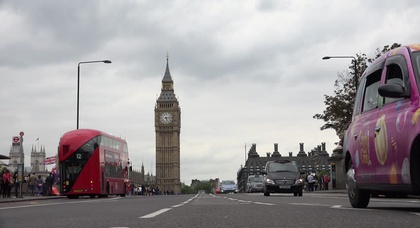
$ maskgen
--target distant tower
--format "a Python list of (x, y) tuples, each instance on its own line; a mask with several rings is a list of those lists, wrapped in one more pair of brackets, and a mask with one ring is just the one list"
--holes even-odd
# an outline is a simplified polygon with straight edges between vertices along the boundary
[[(40, 148), (32, 147), (31, 156), (31, 172), (39, 173), (40, 172), (44, 172), (46, 171), (45, 166), (45, 157), (46, 159), (45, 146), (40, 145), (42, 146)], [(36, 150), (39, 149), (39, 151)]]
[(155, 109), (155, 122), (156, 144), (156, 184), (159, 189), (163, 191), (172, 191), (176, 194), (181, 193), (180, 172), (180, 139), (181, 117), (181, 110), (177, 99), (174, 93), (173, 81), (169, 70), (168, 61), (168, 57), (167, 60), (166, 70), (162, 82), (162, 86), (160, 95), (156, 102)]
[(142, 181), (143, 185), (145, 180), (144, 165), (143, 162), (142, 161), (141, 172), (141, 176), (143, 183)]
[(12, 144), (10, 148), (9, 157), (11, 158), (9, 162), (9, 169), (10, 167), (12, 171), (16, 170), (18, 166), (18, 164), (24, 164), (24, 160), (25, 156), (24, 157), (23, 141), (23, 137), (24, 133), (22, 132), (20, 132), (20, 136), (13, 136), (12, 139)]

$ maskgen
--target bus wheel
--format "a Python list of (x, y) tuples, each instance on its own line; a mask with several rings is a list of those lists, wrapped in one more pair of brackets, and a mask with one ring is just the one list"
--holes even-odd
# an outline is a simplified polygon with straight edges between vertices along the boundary
[(90, 195), (90, 198), (95, 198), (95, 195)]
[(123, 197), (127, 196), (124, 194), (119, 195), (122, 197)]
[(370, 191), (362, 190), (358, 188), (355, 178), (355, 173), (353, 165), (350, 159), (348, 167), (350, 167), (349, 168), (346, 174), (346, 185), (350, 202), (353, 208), (365, 208), (368, 206), (370, 199)]

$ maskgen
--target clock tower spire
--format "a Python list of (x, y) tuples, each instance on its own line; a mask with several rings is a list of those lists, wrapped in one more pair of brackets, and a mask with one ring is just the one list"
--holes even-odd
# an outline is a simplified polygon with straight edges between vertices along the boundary
[(181, 110), (177, 99), (174, 92), (174, 83), (169, 70), (168, 55), (167, 56), (167, 61), (165, 73), (162, 82), (161, 92), (155, 104), (155, 121), (156, 143), (156, 187), (158, 187), (160, 191), (167, 191), (177, 194), (181, 192), (180, 171), (180, 139), (181, 117)]

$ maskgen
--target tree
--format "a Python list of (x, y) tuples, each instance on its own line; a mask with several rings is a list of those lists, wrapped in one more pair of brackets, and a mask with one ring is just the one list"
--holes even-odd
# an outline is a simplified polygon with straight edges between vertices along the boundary
[[(374, 59), (367, 58), (366, 54), (356, 54), (355, 59), (352, 59), (348, 72), (338, 73), (338, 78), (334, 84), (334, 95), (324, 95), (325, 99), (324, 103), (326, 107), (322, 114), (315, 114), (312, 118), (324, 120), (325, 124), (319, 128), (321, 130), (331, 129), (335, 130), (340, 141), (335, 143), (342, 146), (344, 134), (345, 131), (351, 122), (356, 91), (355, 88), (355, 78), (359, 79), (362, 74), (366, 69), (368, 63), (371, 63), (382, 54), (390, 50), (401, 46), (401, 44), (395, 43), (390, 46), (388, 45), (384, 46), (382, 50), (377, 47)], [(355, 71), (355, 66), (357, 70)], [(356, 71), (357, 75), (355, 75)]]
[(210, 193), (212, 189), (212, 188), (211, 184), (207, 181), (204, 181), (200, 182), (196, 185), (194, 189), (196, 194), (198, 191), (199, 190), (203, 190), (207, 193)]
[(195, 193), (193, 188), (192, 188), (189, 186), (182, 183), (181, 190), (181, 194), (193, 194)]

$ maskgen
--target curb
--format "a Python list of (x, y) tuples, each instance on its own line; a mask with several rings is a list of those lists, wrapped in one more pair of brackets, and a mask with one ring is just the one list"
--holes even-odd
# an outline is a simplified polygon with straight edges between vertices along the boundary
[(42, 196), (38, 197), (31, 197), (13, 198), (0, 198), (0, 204), (3, 203), (20, 202), (26, 201), (43, 200), (57, 199), (66, 198), (65, 196)]

